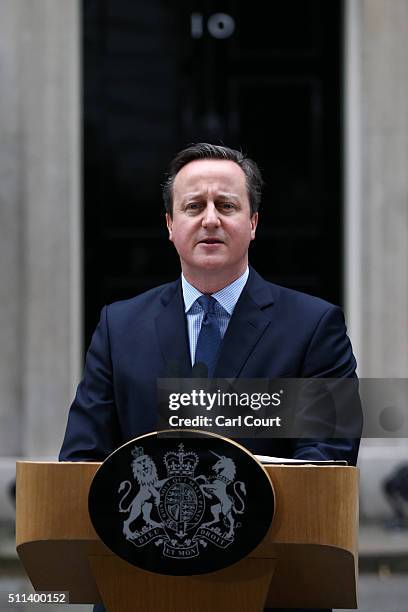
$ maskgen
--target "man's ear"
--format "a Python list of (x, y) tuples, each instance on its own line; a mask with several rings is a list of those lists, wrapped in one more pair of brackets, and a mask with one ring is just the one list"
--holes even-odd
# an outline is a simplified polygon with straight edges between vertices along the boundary
[(251, 240), (254, 240), (256, 232), (256, 230), (258, 222), (258, 212), (257, 212), (253, 214), (250, 220), (251, 226)]
[(168, 231), (170, 241), (173, 241), (172, 227), (173, 223), (172, 219), (169, 213), (166, 213), (166, 223)]

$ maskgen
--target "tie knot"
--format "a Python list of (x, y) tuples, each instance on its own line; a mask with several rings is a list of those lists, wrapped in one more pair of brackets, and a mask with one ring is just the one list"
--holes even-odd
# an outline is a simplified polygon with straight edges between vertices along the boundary
[(197, 297), (197, 301), (203, 310), (205, 314), (214, 314), (214, 309), (217, 302), (217, 301), (213, 296), (209, 295), (203, 295), (198, 298)]

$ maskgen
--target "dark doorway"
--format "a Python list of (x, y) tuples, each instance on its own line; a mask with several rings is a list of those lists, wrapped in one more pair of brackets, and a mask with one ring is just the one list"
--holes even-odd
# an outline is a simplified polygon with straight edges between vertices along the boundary
[(178, 261), (165, 233), (160, 188), (167, 163), (179, 149), (194, 141), (209, 141), (242, 148), (261, 165), (266, 183), (258, 237), (251, 250), (251, 264), (267, 279), (341, 304), (342, 251), (341, 138), (341, 60), (342, 4), (340, 0), (288, 0), (284, 2), (200, 1), (83, 0), (84, 113), (85, 326), (87, 345), (103, 304), (134, 295), (160, 283), (176, 278), (179, 273)]

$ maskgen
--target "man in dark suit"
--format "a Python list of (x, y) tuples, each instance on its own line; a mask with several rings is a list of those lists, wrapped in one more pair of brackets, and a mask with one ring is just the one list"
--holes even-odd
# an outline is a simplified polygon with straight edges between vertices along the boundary
[[(132, 299), (105, 307), (88, 351), (84, 376), (71, 407), (64, 441), (60, 455), (61, 460), (102, 460), (121, 444), (156, 427), (157, 377), (189, 377), (196, 361), (205, 362), (211, 376), (251, 378), (301, 377), (349, 378), (355, 376), (355, 362), (341, 310), (325, 301), (266, 282), (248, 265), (248, 248), (256, 233), (262, 181), (258, 166), (239, 152), (224, 147), (200, 143), (181, 151), (173, 161), (163, 190), (169, 236), (180, 257), (182, 276), (179, 280), (153, 289)], [(260, 454), (309, 459), (344, 459), (355, 464), (359, 441), (353, 438), (327, 439), (248, 440), (247, 447)]]

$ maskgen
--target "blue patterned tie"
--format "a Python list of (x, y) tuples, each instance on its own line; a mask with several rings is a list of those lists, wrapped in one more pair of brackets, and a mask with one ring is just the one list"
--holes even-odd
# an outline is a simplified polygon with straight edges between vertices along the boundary
[(197, 342), (195, 357), (195, 364), (200, 363), (204, 363), (208, 369), (208, 378), (214, 377), (213, 376), (221, 342), (221, 336), (218, 322), (214, 310), (217, 300), (211, 296), (203, 295), (198, 298), (197, 301), (204, 311), (204, 317), (202, 322), (199, 336)]

